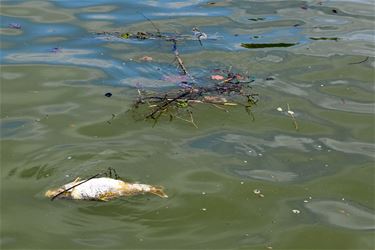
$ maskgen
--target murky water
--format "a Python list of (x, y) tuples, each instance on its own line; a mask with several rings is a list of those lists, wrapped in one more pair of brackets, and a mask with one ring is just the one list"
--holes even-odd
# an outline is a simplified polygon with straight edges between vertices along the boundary
[[(374, 76), (374, 3), (368, 0), (284, 1), (122, 1), (118, 0), (66, 1), (15, 1), (1, 1), (1, 229), (1, 248), (6, 249), (88, 249), (92, 248), (115, 249), (200, 249), (374, 249), (374, 202)], [(254, 110), (255, 122), (240, 108), (233, 108), (227, 113), (214, 107), (198, 106), (193, 110), (198, 129), (182, 121), (160, 122), (153, 128), (151, 123), (135, 121), (127, 112), (137, 94), (135, 87), (139, 83), (145, 88), (175, 87), (179, 72), (173, 61), (172, 43), (160, 40), (129, 40), (98, 36), (94, 32), (110, 31), (131, 32), (143, 31), (156, 32), (153, 26), (141, 13), (148, 17), (163, 32), (190, 34), (195, 25), (209, 35), (201, 47), (196, 39), (178, 43), (179, 52), (191, 74), (202, 82), (208, 81), (213, 68), (231, 68), (239, 72), (249, 72), (254, 79), (253, 88), (261, 97)], [(69, 182), (77, 176), (90, 176), (109, 166), (113, 167), (125, 179), (164, 186), (170, 198), (166, 199), (145, 195), (107, 202), (51, 201), (42, 196), (47, 189)], [(290, 47), (248, 49), (240, 46), (244, 43), (295, 43)], [(286, 112), (288, 103), (293, 111), (300, 130), (295, 130), (293, 122)], [(140, 60), (144, 56), (151, 56), (153, 61)], [(109, 98), (103, 95), (108, 92), (114, 94)], [(110, 124), (112, 114), (118, 115)]]

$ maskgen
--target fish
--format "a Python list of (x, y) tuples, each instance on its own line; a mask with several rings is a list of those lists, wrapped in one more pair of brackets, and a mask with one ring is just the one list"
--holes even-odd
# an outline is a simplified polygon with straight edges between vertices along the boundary
[(74, 181), (64, 185), (58, 188), (47, 190), (44, 195), (52, 200), (56, 198), (62, 199), (85, 200), (108, 201), (116, 198), (123, 197), (132, 196), (140, 194), (144, 194), (148, 193), (156, 195), (162, 198), (168, 198), (162, 187), (145, 184), (133, 183), (129, 183), (122, 180), (107, 177), (91, 178), (81, 180), (78, 176)]

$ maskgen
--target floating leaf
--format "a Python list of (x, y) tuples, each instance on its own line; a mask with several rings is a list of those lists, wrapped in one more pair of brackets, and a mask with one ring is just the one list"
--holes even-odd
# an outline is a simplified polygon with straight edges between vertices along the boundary
[(222, 80), (225, 78), (223, 76), (219, 75), (212, 75), (211, 78), (213, 80)]
[(120, 37), (125, 39), (129, 39), (131, 35), (130, 33), (124, 33), (120, 35)]

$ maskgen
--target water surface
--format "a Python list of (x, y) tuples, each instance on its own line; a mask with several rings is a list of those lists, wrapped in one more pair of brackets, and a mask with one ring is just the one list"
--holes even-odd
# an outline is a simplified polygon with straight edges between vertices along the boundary
[[(373, 1), (264, 1), (118, 1), (1, 1), (1, 55), (1, 248), (6, 249), (151, 249), (374, 249), (374, 175), (374, 20)], [(232, 69), (238, 72), (248, 72), (254, 80), (252, 88), (261, 96), (258, 104), (253, 110), (255, 122), (239, 107), (226, 112), (211, 106), (198, 106), (193, 110), (198, 129), (182, 121), (162, 121), (152, 128), (152, 123), (135, 120), (127, 111), (138, 93), (134, 87), (140, 84), (147, 89), (163, 89), (176, 87), (179, 71), (173, 61), (172, 44), (166, 41), (154, 40), (128, 40), (97, 36), (96, 32), (109, 31), (132, 32), (142, 31), (155, 32), (155, 27), (140, 14), (149, 17), (162, 32), (189, 34), (195, 25), (209, 35), (201, 47), (197, 40), (178, 42), (178, 49), (189, 71), (202, 84), (209, 83), (213, 68)], [(110, 166), (115, 168), (120, 176), (128, 180), (164, 186), (170, 198), (166, 199), (145, 195), (106, 202), (50, 201), (42, 196), (47, 189), (70, 182), (77, 176), (88, 177)], [(295, 46), (248, 49), (240, 44), (291, 43)], [(288, 103), (299, 125), (298, 132), (286, 112)], [(9, 28), (8, 24), (20, 24), (22, 29)], [(151, 56), (153, 61), (140, 60), (144, 56)], [(259, 189), (264, 197), (255, 194), (254, 189)], [(104, 97), (107, 92), (113, 93), (112, 98)], [(109, 123), (113, 113), (117, 117)]]

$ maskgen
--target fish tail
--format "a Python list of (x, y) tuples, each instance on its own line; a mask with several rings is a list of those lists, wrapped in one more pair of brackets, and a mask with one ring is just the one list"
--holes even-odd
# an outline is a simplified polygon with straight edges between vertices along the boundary
[(151, 188), (150, 186), (150, 190), (149, 192), (162, 198), (168, 198), (168, 196), (164, 191), (162, 187), (156, 187), (152, 186)]

